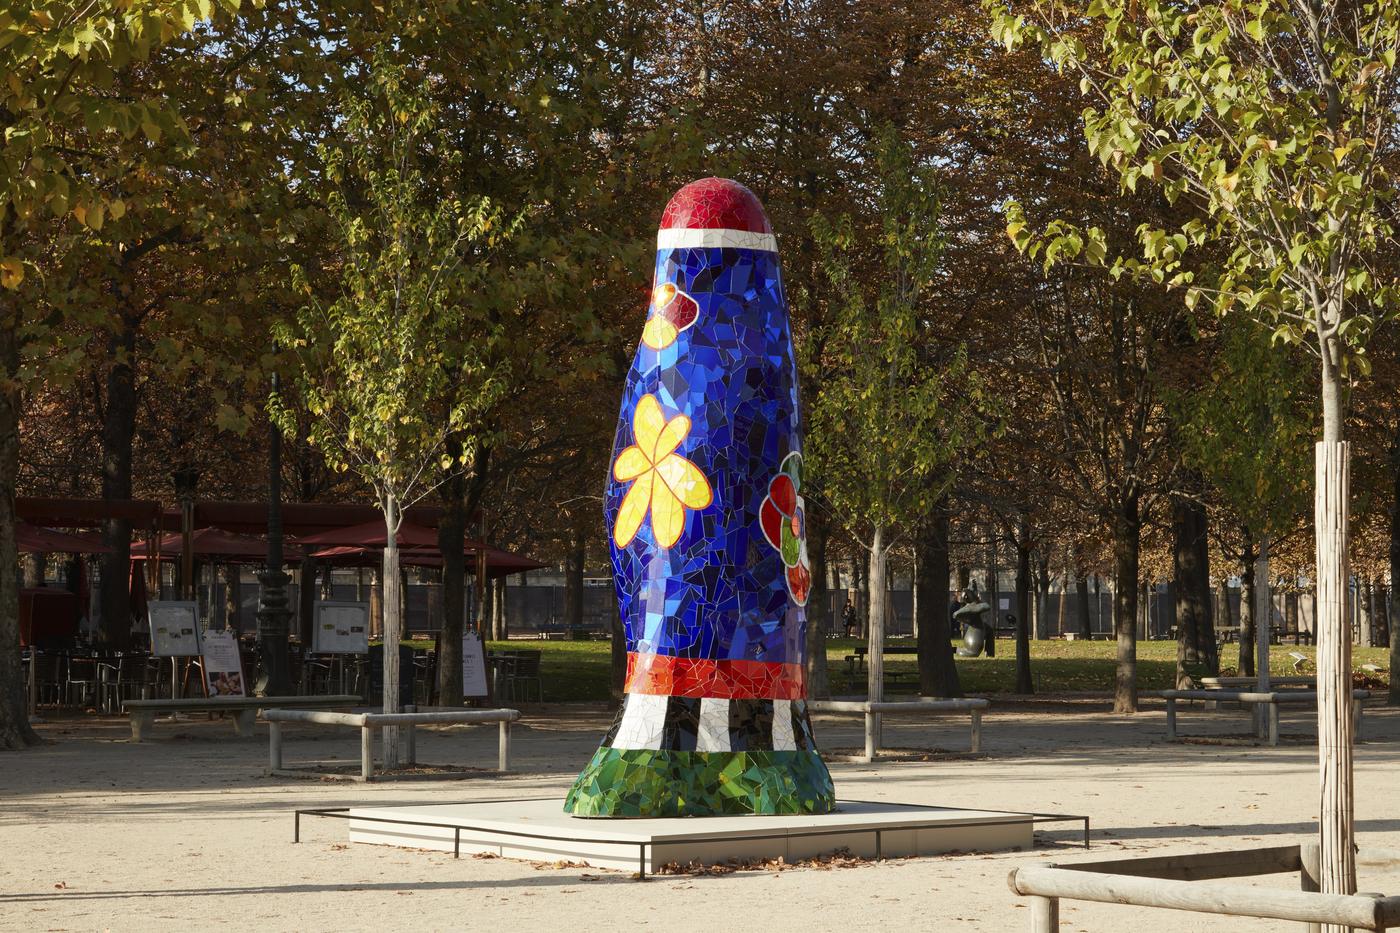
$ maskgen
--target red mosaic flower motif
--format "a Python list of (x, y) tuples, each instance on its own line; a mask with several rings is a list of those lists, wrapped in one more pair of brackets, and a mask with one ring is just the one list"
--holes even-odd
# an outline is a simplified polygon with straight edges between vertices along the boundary
[(765, 539), (782, 557), (785, 569), (785, 576), (789, 593), (798, 605), (805, 605), (810, 592), (811, 576), (805, 538), (805, 505), (799, 493), (801, 478), (801, 454), (793, 451), (783, 460), (778, 474), (770, 481), (768, 493), (760, 507), (759, 522)]
[(660, 350), (672, 344), (681, 332), (693, 325), (698, 317), (699, 308), (694, 298), (679, 289), (672, 283), (666, 283), (654, 289), (652, 305), (654, 309), (644, 328), (641, 342), (653, 349)]

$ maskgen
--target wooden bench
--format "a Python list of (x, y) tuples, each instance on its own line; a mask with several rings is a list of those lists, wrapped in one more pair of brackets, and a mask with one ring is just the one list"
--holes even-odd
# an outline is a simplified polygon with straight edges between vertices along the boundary
[(374, 779), (374, 730), (389, 727), (405, 727), (403, 738), (405, 747), (404, 764), (416, 765), (415, 726), (499, 722), (498, 765), (501, 772), (509, 769), (510, 723), (520, 718), (519, 711), (512, 709), (459, 709), (386, 713), (351, 713), (325, 712), (303, 709), (273, 709), (264, 714), (269, 726), (269, 771), (275, 775), (293, 775), (299, 773), (283, 769), (282, 740), (282, 723), (287, 722), (359, 728), (361, 732), (361, 768), (359, 779), (368, 782)]
[[(1176, 741), (1179, 737), (1177, 726), (1177, 702), (1182, 700), (1233, 701), (1248, 705), (1265, 705), (1267, 709), (1267, 745), (1277, 746), (1279, 741), (1279, 706), (1284, 705), (1316, 706), (1317, 692), (1300, 690), (1274, 691), (1262, 693), (1220, 689), (1203, 690), (1167, 690), (1152, 694), (1166, 699), (1167, 725), (1167, 741)], [(1370, 692), (1366, 690), (1352, 690), (1352, 696), (1355, 736), (1359, 739), (1361, 731), (1362, 701), (1370, 697)]]
[(971, 720), (970, 735), (971, 752), (980, 753), (981, 719), (983, 711), (990, 706), (990, 701), (982, 698), (961, 699), (921, 699), (909, 701), (849, 701), (813, 700), (808, 702), (808, 710), (815, 713), (859, 713), (865, 716), (865, 761), (875, 761), (878, 752), (875, 736), (878, 717), (884, 714), (915, 714), (927, 712), (969, 712)]
[(123, 710), (129, 714), (133, 742), (142, 742), (150, 731), (158, 714), (226, 712), (234, 713), (233, 720), (237, 734), (245, 737), (253, 734), (254, 722), (259, 711), (293, 706), (316, 709), (340, 709), (354, 707), (363, 703), (362, 697), (355, 695), (335, 695), (331, 696), (300, 696), (191, 698), (173, 699), (132, 699), (123, 702)]
[[(853, 653), (845, 655), (844, 659), (847, 665), (847, 673), (853, 676), (863, 670), (865, 661), (868, 655), (868, 646), (858, 646), (853, 649)], [(917, 645), (911, 644), (891, 646), (887, 644), (884, 650), (884, 655), (900, 654), (905, 655), (918, 653)]]
[[(1199, 678), (1202, 688), (1211, 690), (1230, 689), (1241, 689), (1253, 687), (1258, 683), (1257, 677), (1237, 676), (1226, 676), (1224, 677), (1203, 677)], [(1269, 677), (1269, 687), (1316, 688), (1316, 677), (1305, 676), (1291, 676)]]

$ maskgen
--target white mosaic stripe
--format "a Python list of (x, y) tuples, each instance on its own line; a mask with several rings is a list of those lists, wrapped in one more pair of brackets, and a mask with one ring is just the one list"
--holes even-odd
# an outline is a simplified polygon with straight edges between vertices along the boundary
[(730, 752), (729, 719), (729, 700), (722, 698), (701, 698), (696, 750), (700, 752)]
[(797, 748), (796, 741), (793, 729), (792, 704), (790, 700), (782, 699), (774, 699), (773, 718), (772, 744), (775, 751), (791, 751)]
[(623, 714), (617, 733), (611, 747), (619, 749), (659, 750), (661, 746), (669, 697), (655, 694), (627, 694)]
[(658, 230), (657, 243), (658, 250), (686, 248), (739, 248), (777, 252), (776, 238), (773, 234), (729, 229), (692, 229), (672, 228)]

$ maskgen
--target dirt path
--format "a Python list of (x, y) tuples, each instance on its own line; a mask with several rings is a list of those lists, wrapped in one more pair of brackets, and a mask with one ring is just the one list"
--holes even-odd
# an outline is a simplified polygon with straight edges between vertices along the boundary
[[(549, 707), (531, 711), (515, 738), (517, 773), (438, 783), (371, 785), (265, 778), (266, 739), (237, 740), (229, 723), (200, 721), (156, 727), (154, 741), (133, 746), (123, 720), (57, 721), (41, 727), (52, 743), (31, 752), (0, 755), (0, 930), (144, 930), (225, 928), (299, 930), (614, 931), (639, 928), (675, 931), (1020, 931), (1027, 928), (1026, 905), (1005, 886), (1008, 870), (1026, 862), (1109, 857), (1115, 853), (1183, 852), (1295, 841), (1309, 832), (1316, 813), (1316, 749), (1300, 742), (1275, 749), (1165, 744), (1160, 708), (1130, 719), (1098, 711), (1095, 703), (994, 708), (984, 727), (985, 758), (832, 766), (840, 795), (850, 798), (1089, 814), (1096, 844), (1090, 852), (1074, 848), (1071, 828), (1038, 834), (1046, 847), (1031, 853), (953, 856), (822, 870), (755, 871), (632, 882), (625, 874), (466, 858), (372, 846), (346, 847), (344, 823), (325, 820), (306, 826), (303, 845), (290, 844), (293, 807), (429, 803), (562, 794), (608, 722), (602, 709)], [(1364, 844), (1400, 848), (1400, 708), (1367, 710), (1366, 743), (1357, 748), (1358, 824)], [(1066, 904), (1061, 917), (1065, 931), (1292, 930), (1291, 926), (1111, 906)], [(418, 743), (422, 761), (489, 766), (494, 762), (495, 728), (476, 727), (426, 735)], [(288, 760), (349, 761), (359, 754), (355, 733), (288, 729)], [(960, 722), (909, 723), (887, 723), (889, 744), (966, 749), (966, 727)], [(830, 748), (860, 744), (857, 719), (819, 719), (818, 736)], [(1241, 714), (1183, 714), (1182, 728), (1225, 733), (1241, 729)], [(1399, 875), (1362, 877), (1362, 889), (1400, 893)], [(1304, 714), (1285, 717), (1284, 732), (1311, 733)], [(1259, 883), (1294, 888), (1297, 880), (1280, 876)]]

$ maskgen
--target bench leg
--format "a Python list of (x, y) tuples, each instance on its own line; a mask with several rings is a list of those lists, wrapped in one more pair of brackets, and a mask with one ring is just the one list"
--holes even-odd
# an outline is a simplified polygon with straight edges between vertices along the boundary
[(140, 742), (144, 740), (153, 725), (155, 716), (153, 712), (141, 711), (135, 711), (130, 714), (130, 724), (133, 742)]
[(978, 709), (971, 709), (971, 752), (975, 754), (980, 753), (981, 747), (981, 738), (982, 710)]
[(361, 776), (364, 781), (371, 781), (373, 777), (374, 750), (373, 743), (373, 729), (366, 724), (362, 727), (361, 746)]
[(237, 734), (241, 737), (253, 736), (257, 712), (256, 708), (237, 711), (234, 716), (234, 723)]
[(1169, 697), (1166, 701), (1166, 728), (1168, 741), (1176, 741), (1177, 737), (1177, 719), (1176, 698)]
[(499, 725), (498, 770), (503, 771), (509, 771), (510, 743), (510, 721), (502, 720)]
[(282, 723), (273, 720), (269, 725), (269, 769), (274, 772), (282, 770)]
[(1031, 933), (1059, 933), (1059, 898), (1035, 896), (1031, 898)]

